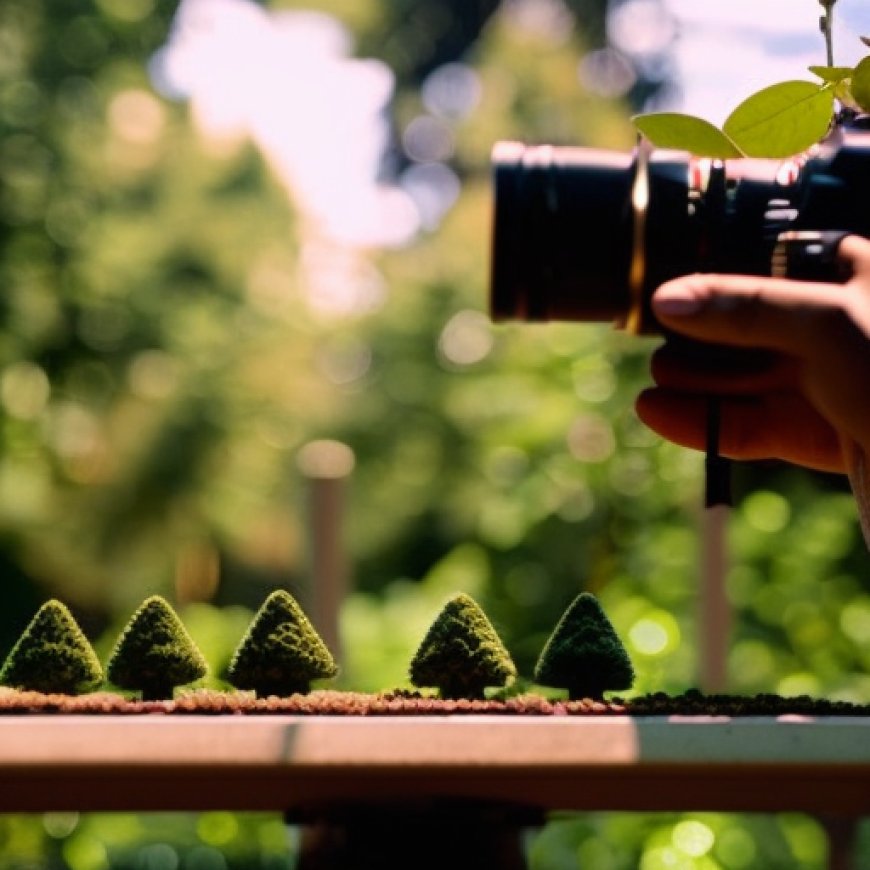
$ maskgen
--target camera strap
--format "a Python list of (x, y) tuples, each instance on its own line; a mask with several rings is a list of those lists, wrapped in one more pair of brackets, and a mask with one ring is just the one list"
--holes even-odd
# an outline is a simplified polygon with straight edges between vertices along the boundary
[(733, 502), (731, 486), (731, 461), (719, 454), (719, 439), (721, 420), (721, 411), (719, 399), (711, 396), (707, 401), (705, 476), (705, 506), (709, 508), (719, 505), (732, 506)]

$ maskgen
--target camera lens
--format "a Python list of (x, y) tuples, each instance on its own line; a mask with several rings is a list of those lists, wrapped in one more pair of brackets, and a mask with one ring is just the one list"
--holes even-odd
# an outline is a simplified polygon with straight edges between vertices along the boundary
[[(696, 271), (769, 275), (777, 239), (787, 231), (847, 230), (870, 237), (870, 172), (870, 133), (843, 131), (822, 150), (784, 161), (745, 158), (728, 162), (694, 158), (685, 152), (638, 148), (632, 153), (577, 147), (498, 142), (492, 152), (495, 186), (490, 285), (490, 313), (495, 321), (609, 321), (639, 334), (659, 330), (649, 306), (653, 291), (664, 281)], [(819, 275), (804, 263), (796, 277)]]
[(561, 147), (504, 141), (497, 143), (492, 152), (495, 192), (490, 308), (494, 319), (606, 321), (620, 317), (629, 306), (628, 273), (631, 264), (633, 155), (579, 147)]

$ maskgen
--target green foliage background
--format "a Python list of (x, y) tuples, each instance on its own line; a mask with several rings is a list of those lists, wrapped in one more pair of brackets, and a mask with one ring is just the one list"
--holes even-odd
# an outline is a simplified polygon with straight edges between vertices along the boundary
[[(0, 610), (0, 652), (4, 657), (43, 599), (66, 601), (104, 660), (130, 612), (151, 593), (169, 597), (208, 660), (216, 682), (257, 607), (273, 588), (287, 588), (304, 602), (308, 593), (307, 486), (297, 454), (313, 438), (342, 440), (355, 454), (345, 534), (354, 587), (342, 613), (342, 686), (362, 690), (406, 685), (409, 658), (447, 596), (462, 590), (479, 600), (526, 678), (556, 620), (580, 590), (595, 592), (633, 658), (637, 692), (695, 686), (702, 458), (660, 441), (637, 422), (632, 409), (654, 340), (628, 337), (605, 324), (491, 325), (487, 319), (491, 145), (507, 138), (627, 149), (634, 143), (631, 106), (586, 92), (577, 80), (578, 59), (601, 40), (604, 2), (572, 2), (577, 26), (559, 38), (521, 28), (506, 5), (418, 0), (313, 0), (303, 6), (333, 13), (354, 30), (360, 55), (384, 57), (399, 75), (394, 121), (399, 129), (420, 110), (419, 84), (430, 69), (455, 58), (473, 65), (482, 83), (481, 104), (454, 129), (462, 196), (441, 227), (406, 249), (372, 256), (388, 294), (380, 309), (348, 318), (323, 317), (308, 305), (297, 283), (297, 214), (252, 144), (218, 147), (196, 132), (185, 105), (158, 97), (147, 76), (147, 61), (166, 38), (176, 3), (159, 0), (5, 0), (0, 9), (0, 531), (4, 605)], [(728, 588), (736, 613), (729, 663), (732, 691), (806, 692), (870, 702), (870, 578), (851, 499), (841, 481), (760, 464), (738, 470), (738, 502), (731, 519)], [(273, 817), (209, 813), (168, 817), (56, 814), (0, 817), (0, 857), (7, 868), (283, 868), (292, 866), (296, 836)], [(717, 815), (617, 816), (555, 818), (529, 845), (534, 870), (581, 867), (817, 868), (824, 864), (825, 842), (819, 821), (792, 815), (759, 819)], [(444, 351), (459, 329), (490, 350), (465, 364)]]

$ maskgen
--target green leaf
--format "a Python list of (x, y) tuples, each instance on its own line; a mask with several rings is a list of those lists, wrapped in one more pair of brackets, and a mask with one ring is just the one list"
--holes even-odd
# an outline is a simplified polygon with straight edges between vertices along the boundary
[(680, 113), (664, 112), (634, 116), (632, 119), (635, 126), (656, 147), (689, 151), (697, 156), (719, 158), (743, 157), (742, 153), (725, 133), (704, 119)]
[(792, 156), (805, 150), (823, 138), (827, 132), (833, 116), (834, 98), (830, 84), (819, 85), (808, 81), (793, 80), (772, 85), (748, 97), (726, 119), (723, 129), (747, 156), (774, 158)]
[(821, 78), (825, 82), (838, 83), (851, 77), (853, 73), (853, 67), (829, 66), (820, 66), (815, 65), (808, 67), (809, 71)]
[(857, 111), (859, 111), (860, 108), (852, 96), (850, 83), (846, 81), (842, 81), (833, 85), (833, 89), (834, 97), (841, 103), (843, 107)]
[(870, 111), (870, 57), (865, 57), (855, 68), (852, 78), (851, 87), (851, 93), (854, 100), (864, 111)]

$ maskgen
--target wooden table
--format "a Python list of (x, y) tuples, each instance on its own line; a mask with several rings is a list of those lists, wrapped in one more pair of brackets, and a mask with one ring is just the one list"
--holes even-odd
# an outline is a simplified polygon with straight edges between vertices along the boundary
[[(548, 810), (689, 810), (846, 812), (853, 815), (870, 812), (870, 718), (640, 717), (401, 716), (393, 717), (312, 716), (80, 716), (25, 715), (0, 717), (0, 811), (95, 810), (282, 810), (317, 807), (341, 800), (384, 800), (428, 795), (527, 802)], [(46, 787), (62, 781), (63, 788)]]
[[(366, 811), (394, 816), (414, 807), (453, 806), (467, 819), (467, 806), (515, 808), (517, 824), (550, 810), (803, 812), (847, 818), (870, 814), (870, 718), (741, 717), (513, 716), (485, 715), (365, 717), (344, 716), (22, 715), (0, 717), (0, 811), (126, 811), (277, 810), (304, 821), (333, 820)], [(309, 867), (340, 866), (310, 862)]]

